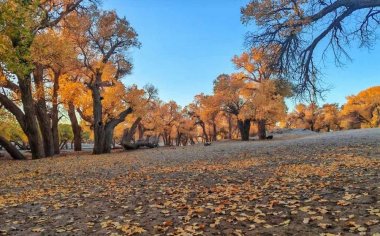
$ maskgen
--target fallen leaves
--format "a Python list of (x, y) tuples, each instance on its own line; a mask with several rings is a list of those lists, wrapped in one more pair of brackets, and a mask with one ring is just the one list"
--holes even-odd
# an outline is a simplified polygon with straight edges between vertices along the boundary
[(34, 232), (38, 232), (36, 233), (42, 232), (45, 230), (42, 228), (36, 227), (38, 228), (32, 228), (31, 231)]
[[(376, 196), (380, 193), (378, 174), (380, 164), (378, 160), (352, 155), (329, 155), (333, 152), (313, 147), (314, 153), (310, 153), (309, 146), (295, 149), (279, 147), (276, 152), (282, 155), (269, 156), (259, 149), (252, 154), (239, 154), (228, 156), (199, 157), (198, 159), (165, 158), (165, 152), (158, 157), (143, 156), (133, 157), (134, 153), (123, 153), (100, 157), (89, 156), (31, 162), (24, 177), (17, 171), (7, 169), (7, 177), (0, 173), (0, 212), (7, 217), (0, 218), (0, 234), (11, 234), (23, 230), (28, 233), (66, 234), (139, 235), (197, 235), (221, 233), (225, 235), (251, 235), (283, 232), (285, 228), (289, 230), (297, 229), (322, 235), (331, 235), (335, 232), (344, 229), (354, 234), (374, 234), (379, 225), (380, 209)], [(56, 166), (50, 171), (44, 171), (45, 161), (51, 166)], [(145, 152), (151, 154), (151, 149)]]

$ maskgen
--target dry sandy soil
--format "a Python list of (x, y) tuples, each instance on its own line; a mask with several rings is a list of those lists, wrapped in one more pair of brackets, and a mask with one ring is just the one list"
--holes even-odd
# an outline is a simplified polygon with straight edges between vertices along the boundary
[(380, 129), (358, 130), (312, 135), (290, 139), (282, 138), (270, 141), (230, 142), (218, 142), (206, 147), (200, 145), (185, 147), (152, 149), (98, 156), (75, 154), (69, 156), (30, 161), (0, 160), (0, 235), (129, 235), (133, 234), (152, 235), (356, 235), (380, 235)]

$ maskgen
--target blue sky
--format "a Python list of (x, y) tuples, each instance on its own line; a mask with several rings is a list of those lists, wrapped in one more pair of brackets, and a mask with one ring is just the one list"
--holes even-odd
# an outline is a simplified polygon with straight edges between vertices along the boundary
[[(196, 94), (203, 92), (207, 94), (212, 92), (212, 82), (220, 73), (232, 73), (234, 69), (231, 59), (234, 55), (239, 54), (244, 50), (244, 36), (247, 31), (252, 30), (252, 26), (246, 27), (240, 23), (240, 8), (246, 4), (249, 0), (192, 0), (188, 1), (178, 0), (104, 0), (103, 8), (114, 9), (122, 16), (126, 16), (139, 35), (139, 39), (142, 44), (141, 49), (130, 51), (134, 66), (132, 74), (123, 79), (126, 84), (134, 83), (140, 86), (150, 83), (156, 86), (159, 90), (160, 98), (165, 101), (174, 100), (183, 106), (191, 102)], [(368, 87), (380, 84), (379, 66), (380, 56), (380, 40), (377, 44), (371, 51), (367, 49), (353, 48), (350, 51), (353, 61), (348, 63), (342, 68), (336, 68), (332, 60), (326, 60), (324, 72), (324, 83), (332, 89), (326, 95), (326, 102), (343, 104), (347, 95), (355, 94)], [(293, 102), (289, 101), (287, 105), (292, 106)]]

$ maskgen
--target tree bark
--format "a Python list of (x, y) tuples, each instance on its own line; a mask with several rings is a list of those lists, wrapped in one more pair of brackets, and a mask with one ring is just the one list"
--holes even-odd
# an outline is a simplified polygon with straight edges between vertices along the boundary
[(143, 139), (144, 133), (144, 128), (140, 122), (138, 124), (138, 136), (139, 140)]
[(49, 157), (54, 155), (54, 148), (53, 137), (50, 118), (48, 114), (46, 103), (44, 87), (43, 80), (43, 69), (41, 65), (36, 65), (33, 75), (36, 88), (37, 92), (36, 91), (37, 96), (36, 107), (38, 121), (41, 132), (45, 156)]
[(141, 118), (140, 117), (135, 120), (130, 129), (125, 129), (123, 135), (121, 143), (124, 148), (127, 149), (126, 147), (129, 147), (130, 145), (137, 128), (138, 125), (141, 120)]
[(266, 139), (266, 121), (262, 119), (260, 120), (258, 120), (258, 136), (260, 140)]
[(26, 159), (24, 155), (13, 145), (8, 140), (1, 136), (0, 137), (0, 146), (4, 147), (5, 149), (10, 155), (13, 159), (20, 160), (24, 160)]
[(164, 132), (162, 136), (163, 136), (163, 141), (165, 146), (171, 146), (171, 138), (169, 133), (165, 131)]
[(228, 139), (230, 139), (231, 141), (232, 137), (232, 115), (228, 113)]
[(27, 136), (31, 151), (33, 160), (34, 159), (45, 157), (44, 149), (42, 139), (38, 129), (38, 125), (37, 121), (34, 100), (32, 95), (31, 84), (31, 80), (30, 76), (26, 76), (22, 78), (19, 76), (19, 84), (24, 113), (24, 121), (25, 127), (24, 131)]
[(238, 119), (238, 127), (240, 131), (241, 136), (241, 140), (244, 141), (249, 141), (250, 124), (250, 120), (249, 119), (245, 119), (244, 121), (240, 119)]
[(127, 116), (131, 113), (133, 112), (132, 108), (130, 107), (125, 110), (121, 112), (118, 116), (118, 118), (115, 118), (106, 123), (105, 127), (104, 128), (104, 140), (102, 153), (110, 153), (112, 144), (114, 130), (117, 125), (124, 121)]
[(52, 107), (51, 116), (52, 130), (52, 134), (54, 147), (54, 151), (55, 155), (60, 153), (59, 142), (59, 137), (58, 124), (59, 120), (58, 113), (58, 99), (59, 83), (59, 79), (60, 73), (58, 72), (54, 72), (53, 90), (52, 99)]
[(205, 138), (205, 142), (209, 142), (209, 137), (208, 137), (204, 122), (202, 121), (200, 121), (199, 124), (201, 126), (204, 138)]
[(68, 107), (68, 113), (71, 123), (72, 130), (74, 135), (74, 151), (81, 151), (82, 149), (82, 140), (81, 133), (82, 135), (82, 130), (78, 122), (75, 112), (75, 107), (73, 103), (74, 102), (69, 102)]
[(102, 154), (104, 149), (105, 139), (105, 131), (102, 114), (103, 109), (102, 108), (102, 104), (101, 100), (102, 100), (100, 91), (101, 79), (101, 74), (99, 70), (95, 75), (95, 83), (91, 86), (93, 105), (93, 109), (94, 125), (93, 123), (94, 131), (94, 143), (93, 154)]
[(104, 140), (103, 149), (103, 153), (110, 153), (112, 148), (113, 135), (114, 131), (114, 127), (110, 126), (111, 125), (106, 125), (105, 128)]
[(212, 137), (213, 141), (217, 141), (217, 128), (216, 123), (214, 120), (212, 124), (213, 128), (213, 136)]
[(177, 131), (176, 144), (176, 146), (180, 146), (181, 142), (181, 139), (182, 133), (181, 133)]

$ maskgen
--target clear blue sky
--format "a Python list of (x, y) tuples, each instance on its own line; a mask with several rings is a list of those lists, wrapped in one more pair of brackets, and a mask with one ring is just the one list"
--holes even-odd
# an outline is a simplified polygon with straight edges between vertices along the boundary
[[(230, 59), (235, 55), (240, 54), (244, 49), (244, 35), (247, 31), (252, 30), (252, 26), (246, 27), (240, 23), (240, 8), (246, 4), (249, 0), (192, 0), (188, 1), (178, 0), (104, 0), (103, 7), (109, 9), (115, 9), (122, 16), (126, 16), (139, 35), (142, 45), (141, 49), (132, 51), (131, 56), (134, 66), (132, 74), (123, 79), (126, 84), (134, 83), (140, 86), (150, 83), (156, 86), (159, 90), (160, 98), (165, 101), (174, 100), (183, 106), (191, 102), (196, 94), (203, 92), (207, 94), (212, 92), (212, 82), (220, 73), (230, 73), (235, 71)], [(347, 95), (355, 94), (368, 87), (380, 84), (380, 40), (377, 44), (370, 52), (366, 49), (352, 48), (351, 53), (353, 61), (347, 63), (344, 68), (336, 68), (334, 64), (327, 60), (324, 72), (324, 83), (333, 89), (326, 94), (326, 102), (343, 104)], [(289, 106), (293, 106), (293, 102), (288, 102)]]

